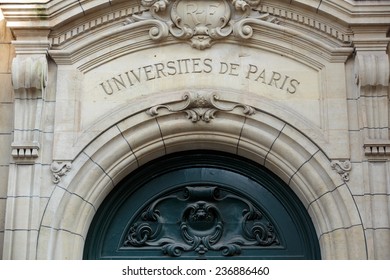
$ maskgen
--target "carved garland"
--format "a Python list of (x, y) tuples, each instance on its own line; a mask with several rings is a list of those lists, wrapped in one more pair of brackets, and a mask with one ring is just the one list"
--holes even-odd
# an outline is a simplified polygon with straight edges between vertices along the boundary
[(182, 105), (169, 105), (163, 104), (154, 106), (147, 110), (146, 113), (151, 116), (155, 116), (159, 115), (159, 109), (165, 109), (171, 112), (182, 112), (186, 113), (188, 119), (189, 119), (193, 122), (197, 122), (201, 120), (208, 123), (215, 118), (215, 113), (219, 111), (231, 111), (237, 108), (243, 108), (243, 115), (251, 115), (255, 114), (255, 109), (250, 106), (238, 103), (234, 103), (231, 107), (225, 107), (217, 102), (221, 101), (216, 92), (201, 91), (196, 92), (185, 92), (180, 103), (185, 103)]

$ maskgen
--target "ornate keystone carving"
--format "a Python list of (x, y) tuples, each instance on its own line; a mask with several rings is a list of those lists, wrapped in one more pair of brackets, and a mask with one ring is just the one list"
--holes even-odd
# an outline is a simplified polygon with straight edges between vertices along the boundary
[(56, 184), (58, 184), (61, 180), (62, 177), (68, 173), (72, 166), (70, 162), (56, 162), (56, 161), (51, 164), (51, 170), (53, 173), (53, 177), (52, 181)]
[[(127, 235), (122, 244), (124, 248), (129, 247), (160, 248), (164, 254), (173, 257), (178, 257), (185, 253), (194, 254), (205, 256), (210, 251), (219, 252), (223, 256), (230, 256), (239, 255), (247, 247), (271, 247), (280, 245), (279, 237), (269, 219), (249, 201), (230, 192), (211, 186), (200, 186), (198, 187), (186, 187), (176, 192), (159, 198), (149, 205), (138, 217), (131, 221)], [(172, 209), (172, 204), (177, 211), (167, 211)]]
[(159, 115), (159, 109), (165, 109), (171, 112), (183, 112), (187, 114), (187, 118), (193, 122), (197, 122), (201, 120), (205, 122), (210, 122), (210, 120), (215, 118), (215, 113), (219, 111), (231, 111), (236, 108), (241, 107), (244, 115), (251, 115), (255, 113), (255, 109), (250, 106), (242, 104), (236, 103), (229, 107), (224, 107), (223, 105), (219, 105), (220, 98), (218, 97), (217, 93), (213, 92), (204, 91), (200, 91), (196, 92), (185, 92), (180, 103), (184, 103), (184, 105), (158, 105), (152, 107), (145, 112), (151, 116), (155, 116)]
[(176, 0), (172, 1), (168, 0), (141, 0), (142, 5), (149, 8), (149, 12), (145, 12), (140, 16), (133, 15), (131, 19), (128, 19), (126, 25), (135, 21), (144, 21), (152, 19), (157, 20), (154, 27), (149, 32), (151, 39), (158, 40), (165, 38), (170, 34), (176, 38), (189, 41), (192, 47), (202, 50), (211, 47), (214, 41), (227, 37), (232, 34), (236, 37), (243, 39), (248, 39), (254, 34), (250, 24), (260, 20), (270, 21), (274, 21), (275, 18), (266, 13), (261, 13), (251, 9), (259, 6), (260, 0)]
[(349, 175), (349, 171), (351, 171), (352, 167), (351, 162), (348, 160), (342, 161), (338, 160), (335, 160), (331, 161), (331, 168), (337, 172), (341, 177), (344, 182), (348, 182), (350, 178)]

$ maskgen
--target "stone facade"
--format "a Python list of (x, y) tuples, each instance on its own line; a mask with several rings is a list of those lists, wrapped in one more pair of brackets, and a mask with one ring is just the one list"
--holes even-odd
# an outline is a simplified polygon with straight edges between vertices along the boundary
[(85, 240), (91, 222), (102, 201), (125, 176), (153, 159), (175, 152), (202, 149), (221, 151), (242, 156), (263, 165), (287, 183), (303, 203), (312, 219), (318, 238), (323, 259), (390, 259), (390, 214), (389, 55), (390, 1), (314, 0), (278, 1), (220, 0), (134, 0), (36, 1), (1, 1), (0, 5), (4, 18), (0, 22), (0, 103), (2, 115), (0, 125), (0, 249), (3, 259), (81, 259)]

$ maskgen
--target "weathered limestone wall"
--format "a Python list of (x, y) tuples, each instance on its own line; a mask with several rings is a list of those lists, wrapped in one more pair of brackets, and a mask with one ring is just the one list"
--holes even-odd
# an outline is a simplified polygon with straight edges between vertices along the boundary
[(1, 114), (0, 121), (0, 194), (0, 259), (2, 259), (2, 255), (5, 226), (5, 213), (8, 181), (10, 146), (12, 141), (12, 137), (13, 101), (13, 94), (11, 82), (11, 67), (12, 59), (14, 56), (14, 50), (11, 44), (12, 36), (10, 30), (6, 27), (6, 23), (1, 14), (0, 15), (0, 110)]

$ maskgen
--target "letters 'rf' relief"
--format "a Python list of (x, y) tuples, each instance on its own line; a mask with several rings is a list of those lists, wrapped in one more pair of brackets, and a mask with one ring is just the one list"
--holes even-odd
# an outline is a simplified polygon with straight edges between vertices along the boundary
[(135, 22), (143, 22), (154, 25), (149, 32), (150, 37), (154, 40), (162, 40), (168, 37), (169, 34), (178, 39), (185, 40), (190, 43), (193, 48), (202, 50), (211, 47), (216, 40), (222, 39), (232, 35), (237, 38), (243, 39), (247, 39), (251, 38), (253, 34), (253, 28), (249, 25), (261, 21), (275, 22), (275, 18), (265, 13), (261, 13), (255, 9), (259, 4), (261, 0), (159, 0), (142, 0), (141, 2), (144, 7), (149, 8), (149, 10), (139, 15), (134, 15), (126, 21), (126, 24), (131, 24)]

